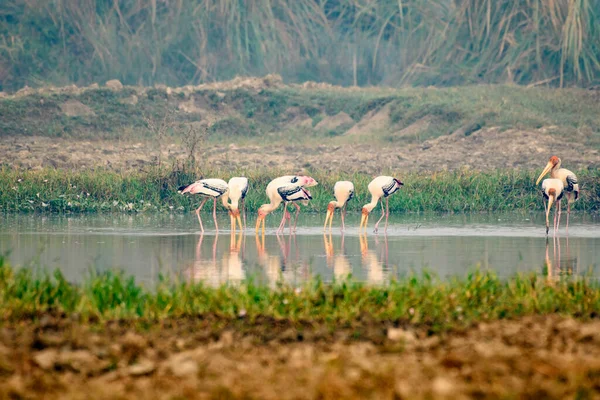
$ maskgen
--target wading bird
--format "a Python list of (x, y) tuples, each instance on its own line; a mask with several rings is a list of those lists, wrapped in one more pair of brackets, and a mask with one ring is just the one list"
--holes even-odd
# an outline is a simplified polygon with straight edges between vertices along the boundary
[[(561, 167), (561, 160), (556, 156), (551, 156), (546, 166), (536, 181), (536, 186), (540, 182), (545, 175), (550, 172), (551, 179), (552, 178), (561, 180), (567, 196), (567, 222), (566, 227), (568, 231), (568, 226), (570, 210), (570, 203), (578, 199), (579, 195), (579, 187), (577, 178), (575, 174), (569, 170)], [(559, 210), (559, 219), (560, 217), (560, 208)]]
[(216, 207), (217, 199), (221, 197), (224, 205), (228, 210), (229, 208), (226, 197), (222, 197), (228, 192), (228, 184), (224, 180), (218, 179), (201, 179), (189, 185), (179, 187), (178, 191), (182, 194), (188, 193), (193, 194), (199, 194), (205, 197), (196, 211), (202, 234), (204, 230), (200, 215), (200, 211), (203, 206), (210, 196), (214, 199), (213, 211), (213, 217), (215, 224), (216, 231), (218, 232), (218, 225), (216, 217)]
[(266, 193), (270, 201), (268, 204), (264, 204), (259, 208), (256, 226), (257, 234), (261, 223), (263, 235), (265, 230), (265, 217), (277, 208), (284, 201), (284, 211), (282, 220), (277, 231), (278, 233), (282, 231), (285, 224), (285, 220), (290, 217), (287, 211), (287, 204), (291, 201), (297, 209), (295, 222), (297, 223), (298, 215), (300, 207), (293, 202), (313, 199), (309, 191), (304, 187), (310, 187), (319, 184), (312, 177), (304, 176), (282, 176), (271, 181), (267, 186)]
[[(548, 235), (549, 229), (549, 215), (551, 207), (553, 202), (556, 203), (554, 215), (554, 235), (556, 235), (560, 218), (560, 200), (562, 199), (564, 192), (564, 185), (560, 179), (549, 178), (551, 179), (545, 179), (542, 183), (542, 191), (543, 197), (547, 200), (546, 213), (546, 235)], [(557, 212), (558, 214), (558, 222), (557, 219)]]
[(366, 231), (369, 214), (376, 206), (381, 197), (385, 197), (386, 201), (386, 208), (384, 212), (382, 201), (382, 215), (375, 225), (374, 232), (378, 233), (378, 226), (384, 216), (386, 217), (385, 226), (385, 232), (387, 232), (389, 213), (389, 196), (399, 190), (403, 183), (398, 179), (388, 176), (378, 176), (369, 183), (368, 189), (372, 197), (371, 202), (363, 206), (360, 227), (361, 230), (364, 225), (365, 231)]
[(345, 224), (344, 222), (347, 204), (347, 200), (348, 201), (353, 198), (354, 194), (354, 186), (352, 182), (348, 181), (338, 181), (334, 186), (334, 195), (336, 199), (335, 201), (332, 201), (328, 204), (326, 218), (324, 226), (324, 229), (326, 229), (329, 220), (329, 228), (331, 231), (332, 222), (334, 213), (336, 208), (343, 209), (341, 210), (342, 232), (345, 228)]
[[(244, 230), (246, 226), (245, 205), (245, 199), (249, 186), (248, 179), (245, 177), (232, 177), (228, 183), (228, 192), (226, 195), (231, 202), (229, 204), (229, 213), (231, 221), (231, 231), (235, 230), (236, 222), (239, 224), (240, 230)], [(241, 206), (243, 217), (243, 228), (240, 218), (240, 208)]]

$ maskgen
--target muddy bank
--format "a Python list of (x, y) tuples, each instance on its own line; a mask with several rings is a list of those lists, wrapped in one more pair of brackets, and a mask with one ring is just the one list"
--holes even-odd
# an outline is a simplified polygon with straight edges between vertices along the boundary
[(65, 317), (42, 316), (38, 321), (4, 322), (0, 331), (0, 398), (29, 398), (42, 395), (46, 398), (257, 398), (270, 399), (293, 398), (451, 398), (516, 396), (534, 398), (593, 397), (600, 387), (600, 322), (581, 322), (555, 315), (482, 323), (465, 331), (429, 336), (422, 330), (405, 329), (370, 323), (367, 317), (358, 326), (340, 328), (334, 331), (312, 324), (293, 323), (260, 319), (254, 322), (242, 320), (226, 322), (215, 317), (177, 319), (144, 324), (138, 321), (137, 328), (114, 322), (92, 327)]
[[(546, 130), (524, 131), (514, 129), (506, 131), (491, 128), (481, 130), (468, 135), (454, 134), (418, 143), (391, 144), (367, 143), (334, 143), (328, 140), (321, 144), (298, 144), (230, 145), (204, 144), (194, 157), (202, 164), (225, 169), (245, 169), (284, 168), (299, 172), (312, 170), (357, 172), (376, 174), (386, 171), (437, 171), (467, 168), (477, 170), (510, 169), (538, 169), (545, 164), (550, 155), (559, 154), (565, 165), (572, 169), (600, 167), (600, 152), (578, 142), (556, 135), (549, 134)], [(153, 142), (140, 142), (99, 140), (95, 141), (39, 137), (20, 137), (0, 137), (0, 158), (5, 165), (36, 169), (46, 167), (73, 169), (102, 167), (117, 170), (127, 170), (151, 167), (162, 163), (167, 165), (188, 160), (189, 152), (182, 144), (171, 143), (159, 146)]]

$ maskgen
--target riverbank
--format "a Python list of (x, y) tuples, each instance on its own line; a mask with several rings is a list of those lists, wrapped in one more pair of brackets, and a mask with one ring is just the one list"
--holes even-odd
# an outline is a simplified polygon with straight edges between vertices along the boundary
[(527, 396), (553, 398), (592, 395), (598, 384), (600, 341), (597, 317), (600, 306), (600, 286), (592, 281), (523, 276), (500, 280), (491, 273), (476, 272), (444, 283), (426, 275), (411, 277), (380, 288), (347, 282), (325, 285), (314, 281), (295, 288), (284, 285), (274, 289), (246, 284), (216, 288), (163, 281), (152, 292), (124, 276), (112, 274), (93, 276), (80, 286), (71, 285), (56, 272), (52, 277), (14, 269), (3, 263), (0, 267), (0, 393), (4, 396), (34, 397), (43, 393), (47, 398), (106, 398), (141, 396), (152, 398), (180, 396), (188, 398), (224, 397), (229, 398), (350, 398), (358, 396), (376, 398), (442, 398)]
[[(204, 177), (218, 177), (227, 180), (233, 176), (248, 176), (251, 185), (246, 202), (248, 212), (255, 212), (261, 204), (268, 202), (264, 191), (270, 179), (290, 172), (275, 169), (237, 170), (221, 170), (173, 168), (153, 168), (139, 172), (117, 172), (109, 170), (57, 170), (50, 168), (39, 170), (23, 170), (11, 168), (0, 168), (0, 187), (5, 188), (0, 194), (0, 209), (4, 212), (72, 213), (83, 212), (188, 212), (196, 208), (200, 200), (193, 196), (182, 196), (177, 191), (178, 187)], [(543, 209), (541, 193), (535, 182), (538, 171), (503, 171), (481, 172), (463, 170), (450, 172), (401, 174), (394, 171), (388, 172), (404, 181), (404, 185), (399, 193), (389, 198), (390, 209), (395, 212), (479, 212), (483, 211), (538, 210)], [(362, 206), (371, 200), (366, 187), (373, 177), (367, 174), (331, 173), (324, 171), (308, 171), (320, 184), (310, 189), (314, 199), (304, 209), (309, 212), (322, 212), (333, 198), (333, 186), (337, 180), (352, 180), (356, 189), (355, 199), (348, 203), (348, 211), (359, 211)], [(600, 209), (600, 171), (576, 170), (580, 183), (582, 197), (572, 206), (577, 210), (594, 212)]]

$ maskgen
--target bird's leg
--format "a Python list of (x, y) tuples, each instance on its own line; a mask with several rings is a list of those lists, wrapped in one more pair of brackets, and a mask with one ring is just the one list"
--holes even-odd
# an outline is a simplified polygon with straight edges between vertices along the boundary
[(556, 206), (558, 205), (558, 201), (555, 205), (554, 220), (554, 236), (556, 236), (557, 224), (557, 213)]
[(570, 211), (570, 194), (568, 194), (567, 197), (567, 211), (566, 228), (566, 233), (568, 234), (569, 219)]
[(196, 213), (200, 226), (202, 234), (203, 232), (204, 234), (204, 230), (202, 222), (200, 215), (200, 211), (201, 209), (208, 199), (209, 198), (205, 198), (201, 203), (197, 210), (196, 208)]
[(556, 226), (557, 231), (559, 228), (560, 221), (561, 215), (561, 201), (560, 199), (557, 203), (558, 211), (558, 218)]
[(242, 209), (243, 219), (243, 223), (244, 231), (246, 228), (246, 222), (245, 205), (245, 199), (242, 199), (241, 204), (242, 202)]
[(218, 225), (216, 215), (216, 210), (217, 198), (214, 198), (213, 213), (213, 217), (215, 225), (216, 231), (218, 234), (219, 228), (218, 230)]
[(379, 232), (378, 231), (378, 226), (381, 221), (384, 217), (385, 216), (385, 212), (383, 204), (383, 202), (381, 202), (382, 214), (380, 218), (375, 225), (374, 232), (375, 233)]
[[(300, 210), (300, 206), (298, 204), (294, 203), (292, 203), (296, 208), (297, 209), (296, 211), (294, 223), (293, 230), (295, 233), (296, 229), (297, 223)], [(331, 228), (331, 220), (330, 222), (330, 230)]]
[(389, 197), (387, 197), (386, 200), (386, 214), (385, 227), (384, 232), (387, 233), (388, 222), (389, 214)]
[(549, 219), (550, 203), (548, 202), (549, 203), (545, 203), (546, 219), (546, 235), (548, 235), (549, 229)]
[(343, 232), (345, 229), (345, 218), (347, 203), (345, 203), (341, 213), (341, 218), (342, 224), (341, 231)]
[(283, 216), (279, 226), (276, 232), (276, 233), (280, 234), (283, 229), (283, 228), (285, 225), (286, 216), (287, 212), (287, 202), (285, 202), (284, 205), (283, 212)]

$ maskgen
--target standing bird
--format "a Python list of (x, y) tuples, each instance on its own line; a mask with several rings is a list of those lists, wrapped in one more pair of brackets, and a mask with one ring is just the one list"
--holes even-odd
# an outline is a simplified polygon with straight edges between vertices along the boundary
[(354, 184), (349, 181), (338, 181), (334, 186), (334, 195), (337, 201), (332, 201), (328, 204), (327, 208), (326, 221), (325, 219), (324, 229), (326, 229), (329, 220), (329, 228), (331, 231), (331, 228), (334, 212), (336, 208), (341, 208), (341, 215), (342, 225), (341, 229), (343, 232), (345, 228), (345, 224), (344, 222), (347, 204), (347, 200), (348, 201), (353, 198), (354, 194)]
[(277, 209), (281, 202), (285, 202), (283, 217), (277, 232), (280, 232), (285, 224), (286, 217), (289, 218), (289, 214), (286, 209), (289, 202), (292, 202), (297, 209), (296, 216), (296, 223), (300, 207), (293, 202), (312, 199), (310, 192), (304, 187), (310, 187), (319, 184), (312, 177), (304, 176), (282, 176), (271, 181), (267, 186), (266, 193), (270, 201), (268, 204), (264, 204), (259, 208), (256, 229), (257, 234), (262, 221), (262, 229), (263, 235), (265, 230), (265, 216)]
[[(231, 227), (232, 232), (235, 228), (236, 220), (239, 225), (241, 230), (245, 229), (246, 225), (245, 206), (245, 199), (249, 186), (248, 179), (245, 177), (232, 177), (228, 183), (228, 193), (226, 194), (231, 202), (228, 205), (232, 228)], [(241, 205), (244, 223), (242, 228), (240, 217), (240, 205)]]
[[(567, 231), (568, 229), (568, 225), (570, 210), (570, 203), (578, 199), (579, 195), (579, 187), (576, 175), (571, 171), (564, 168), (560, 168), (561, 164), (561, 160), (556, 156), (552, 156), (544, 169), (537, 179), (536, 186), (549, 171), (552, 178), (561, 180), (567, 195)], [(560, 218), (560, 207), (559, 209), (559, 220)], [(574, 199), (571, 199), (573, 195)]]
[(386, 210), (384, 211), (382, 201), (382, 215), (375, 225), (374, 232), (378, 233), (378, 226), (384, 216), (386, 217), (385, 226), (385, 233), (387, 231), (389, 212), (389, 196), (399, 190), (403, 183), (398, 179), (388, 176), (378, 176), (369, 183), (368, 189), (372, 197), (371, 202), (363, 206), (360, 228), (361, 230), (364, 225), (366, 231), (369, 213), (376, 207), (377, 203), (381, 197), (386, 197)]
[(179, 187), (178, 191), (182, 194), (188, 193), (193, 194), (199, 194), (205, 197), (196, 211), (202, 234), (204, 230), (200, 215), (200, 211), (203, 206), (210, 196), (214, 199), (213, 213), (213, 217), (215, 224), (216, 231), (218, 232), (218, 225), (216, 217), (216, 205), (217, 199), (221, 197), (224, 205), (228, 210), (229, 208), (226, 196), (222, 196), (228, 192), (228, 183), (221, 179), (201, 179), (189, 185)]
[(558, 228), (559, 219), (557, 223), (557, 208), (558, 210), (558, 216), (560, 219), (560, 200), (562, 199), (564, 192), (564, 185), (560, 179), (549, 178), (551, 179), (545, 179), (542, 183), (542, 193), (544, 197), (547, 201), (546, 214), (546, 235), (548, 235), (549, 227), (549, 215), (551, 207), (553, 202), (557, 203), (556, 204), (554, 216), (554, 236)]

